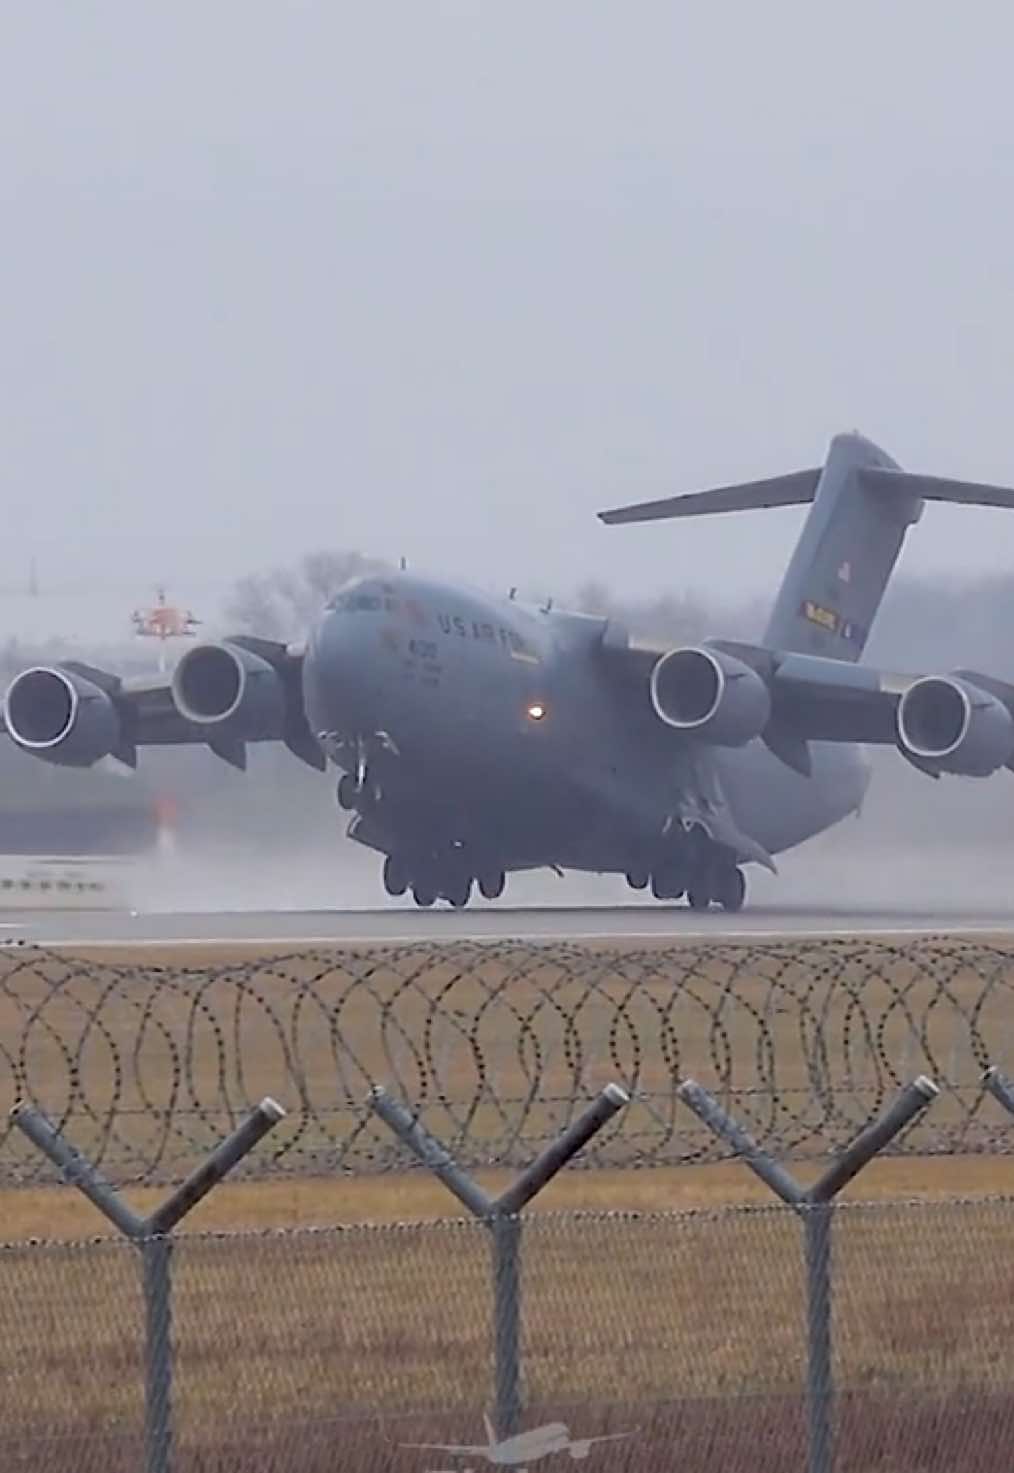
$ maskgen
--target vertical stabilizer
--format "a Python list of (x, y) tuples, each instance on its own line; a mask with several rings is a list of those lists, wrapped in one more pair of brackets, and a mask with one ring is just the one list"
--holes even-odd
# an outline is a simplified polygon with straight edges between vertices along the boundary
[(901, 475), (888, 493), (860, 474), (867, 469), (900, 470), (894, 461), (874, 444), (858, 434), (841, 434), (832, 439), (804, 527), (781, 585), (765, 634), (765, 643), (775, 648), (853, 661), (860, 659), (909, 527), (919, 519), (923, 502)]
[(599, 512), (599, 518), (609, 526), (805, 504), (811, 508), (775, 601), (764, 639), (768, 647), (855, 662), (860, 659), (909, 527), (920, 519), (924, 501), (1014, 510), (1014, 488), (904, 471), (884, 451), (856, 432), (834, 436), (824, 465), (742, 484), (725, 486)]

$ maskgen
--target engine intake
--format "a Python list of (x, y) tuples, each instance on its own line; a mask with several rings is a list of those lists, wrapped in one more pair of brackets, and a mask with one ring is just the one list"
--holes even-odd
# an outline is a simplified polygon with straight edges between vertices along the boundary
[(992, 695), (971, 683), (956, 677), (931, 676), (918, 680), (905, 691), (898, 704), (896, 719), (899, 746), (904, 754), (940, 771), (969, 776), (988, 776), (1007, 763), (1014, 753), (1014, 720), (1004, 705)]
[(121, 722), (115, 703), (107, 692), (77, 673), (55, 667), (34, 667), (20, 673), (9, 685), (4, 698), (4, 719), (11, 738), (20, 748), (56, 765), (87, 767), (116, 751), (121, 742)]
[(768, 723), (771, 712), (770, 695), (765, 681), (746, 664), (723, 652), (700, 648), (688, 647), (671, 651), (658, 660), (652, 670), (650, 688), (654, 709), (663, 722), (714, 745), (741, 746), (761, 735)]
[(286, 699), (283, 680), (269, 662), (239, 645), (224, 643), (195, 646), (180, 659), (173, 674), (171, 690), (174, 703), (181, 716), (197, 725), (227, 727), (229, 735), (252, 741), (276, 739), (283, 734), (286, 714)]

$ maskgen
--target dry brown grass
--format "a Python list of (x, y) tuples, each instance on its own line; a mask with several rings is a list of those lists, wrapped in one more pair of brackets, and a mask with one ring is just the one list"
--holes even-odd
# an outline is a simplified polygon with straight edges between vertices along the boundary
[[(487, 1234), (476, 1225), (434, 1223), (234, 1238), (183, 1237), (173, 1254), (180, 1436), (193, 1447), (248, 1434), (251, 1418), (265, 1425), (265, 1436), (331, 1419), (335, 1437), (380, 1414), (397, 1437), (410, 1413), (454, 1409), (470, 1427), (491, 1391), (490, 1260)], [(533, 1407), (699, 1401), (704, 1398), (794, 1398), (802, 1382), (804, 1313), (800, 1225), (785, 1209), (608, 1217), (533, 1215), (524, 1233), (524, 1345), (527, 1401)], [(836, 1227), (837, 1361), (840, 1385), (892, 1398), (993, 1391), (1003, 1386), (1014, 1319), (1014, 1203), (976, 1202), (844, 1207)], [(141, 1305), (134, 1249), (110, 1243), (7, 1249), (0, 1257), (4, 1285), (0, 1372), (8, 1436), (139, 1425)], [(710, 1412), (716, 1424), (732, 1411), (719, 1399)]]
[[(336, 1180), (304, 1178), (224, 1182), (187, 1217), (183, 1230), (194, 1233), (281, 1230), (347, 1224), (427, 1222), (459, 1215), (463, 1210), (450, 1192), (424, 1170), (413, 1170), (366, 1177), (347, 1177)], [(530, 1212), (668, 1212), (733, 1205), (763, 1205), (772, 1201), (769, 1189), (741, 1162), (721, 1162), (644, 1170), (572, 1170), (557, 1177), (533, 1203)], [(887, 1202), (901, 1200), (945, 1201), (957, 1197), (990, 1197), (1014, 1193), (1014, 1157), (970, 1156), (966, 1157), (896, 1157), (873, 1162), (842, 1196), (849, 1201)], [(108, 1220), (76, 1190), (57, 1186), (0, 1190), (0, 1233), (6, 1243), (37, 1239), (60, 1241), (116, 1235)], [(124, 1196), (139, 1212), (148, 1212), (162, 1200), (170, 1188), (125, 1190)], [(510, 1181), (510, 1173), (485, 1171), (475, 1177), (493, 1192)], [(800, 1182), (810, 1181), (820, 1171), (820, 1162), (806, 1162), (796, 1169)]]

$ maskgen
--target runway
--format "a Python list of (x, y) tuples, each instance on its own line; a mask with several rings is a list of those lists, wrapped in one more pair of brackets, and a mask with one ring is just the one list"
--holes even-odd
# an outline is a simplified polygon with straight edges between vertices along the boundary
[(823, 937), (832, 935), (915, 936), (923, 934), (1014, 935), (1014, 910), (875, 908), (759, 905), (732, 916), (716, 911), (703, 914), (680, 908), (634, 904), (626, 907), (484, 907), (422, 911), (400, 907), (346, 910), (108, 912), (68, 911), (3, 912), (0, 922), (1, 943), (68, 947), (99, 944), (180, 943), (338, 944), (517, 939), (536, 940), (663, 941)]

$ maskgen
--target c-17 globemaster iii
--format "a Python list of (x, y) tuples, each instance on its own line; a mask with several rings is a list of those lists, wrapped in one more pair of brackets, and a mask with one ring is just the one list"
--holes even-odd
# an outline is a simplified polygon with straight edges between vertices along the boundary
[(133, 766), (139, 746), (203, 743), (225, 761), (244, 768), (247, 742), (279, 741), (320, 771), (339, 768), (338, 799), (353, 839), (384, 856), (383, 883), (390, 896), (411, 892), (419, 906), (501, 896), (509, 872), (542, 868), (620, 874), (658, 899), (736, 910), (744, 903), (744, 865), (774, 866), (774, 857), (859, 810), (870, 778), (865, 744), (889, 744), (925, 773), (985, 776), (1014, 762), (1014, 686), (977, 672), (894, 676), (860, 663), (868, 635), (908, 530), (929, 500), (1014, 508), (1014, 491), (908, 473), (862, 435), (835, 436), (823, 466), (599, 514), (609, 524), (793, 505), (811, 505), (760, 644), (713, 639), (685, 648), (634, 640), (616, 620), (536, 608), (403, 572), (358, 578), (338, 591), (298, 647), (244, 636), (193, 646), (166, 677), (126, 680), (76, 661), (27, 669), (13, 679), (4, 698), (5, 727), (17, 746), (51, 763), (87, 767), (110, 755)]

